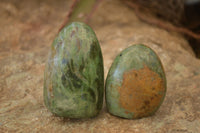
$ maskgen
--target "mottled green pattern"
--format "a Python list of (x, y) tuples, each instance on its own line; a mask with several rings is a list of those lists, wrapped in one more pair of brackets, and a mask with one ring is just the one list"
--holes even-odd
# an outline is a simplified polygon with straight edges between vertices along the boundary
[[(162, 64), (160, 60), (153, 50), (146, 46), (141, 44), (138, 45), (134, 45), (129, 47), (121, 52), (115, 59), (109, 71), (106, 81), (106, 103), (108, 111), (112, 114), (118, 116), (126, 118), (133, 118), (134, 114), (132, 113), (124, 113), (128, 110), (126, 110), (119, 105), (119, 95), (117, 88), (119, 88), (119, 86), (122, 86), (124, 72), (126, 72), (132, 69), (138, 70), (144, 68), (144, 64), (145, 65), (155, 72), (164, 80), (164, 85), (166, 89), (166, 79), (164, 71)], [(163, 96), (163, 98), (160, 104), (160, 106), (162, 102), (165, 96)], [(158, 107), (154, 110), (156, 111), (159, 107)]]
[(100, 46), (97, 39), (95, 34), (91, 28), (87, 25), (82, 23), (74, 22), (68, 26), (62, 29), (62, 30), (55, 39), (52, 45), (49, 57), (46, 65), (44, 79), (44, 98), (45, 104), (50, 111), (55, 114), (59, 116), (67, 117), (72, 118), (83, 118), (92, 117), (96, 116), (101, 109), (103, 101), (104, 79), (103, 60)]

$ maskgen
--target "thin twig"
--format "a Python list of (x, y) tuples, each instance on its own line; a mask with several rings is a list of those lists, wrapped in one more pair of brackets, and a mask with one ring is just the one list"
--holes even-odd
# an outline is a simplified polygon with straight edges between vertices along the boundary
[(73, 12), (74, 9), (78, 2), (80, 2), (80, 0), (73, 0), (73, 2), (70, 8), (68, 13), (67, 14), (63, 23), (59, 29), (58, 33), (59, 32), (60, 32), (63, 27), (68, 23), (70, 17)]
[(85, 20), (86, 23), (88, 23), (90, 19), (90, 17), (91, 19), (94, 13), (97, 9), (101, 1), (102, 2), (104, 0), (96, 0), (96, 1), (95, 5), (94, 5), (92, 10)]
[[(67, 14), (63, 23), (59, 29), (58, 33), (59, 32), (60, 32), (63, 27), (68, 23), (69, 19), (73, 12), (75, 7), (80, 1), (81, 0), (73, 0), (73, 2), (68, 13)], [(89, 15), (86, 17), (85, 22), (88, 23), (88, 22), (93, 15), (94, 13), (97, 9), (101, 1), (104, 1), (102, 0), (97, 0), (94, 6), (93, 7), (93, 8)]]
[(156, 19), (149, 18), (143, 15), (140, 11), (140, 6), (131, 2), (127, 1), (125, 1), (126, 4), (132, 8), (136, 9), (135, 10), (135, 13), (137, 17), (141, 20), (153, 25), (155, 25), (159, 27), (169, 31), (173, 31), (177, 32), (182, 33), (196, 39), (200, 39), (200, 34), (197, 34), (186, 28), (180, 27), (176, 27), (172, 25), (166, 25), (165, 22), (160, 20)]

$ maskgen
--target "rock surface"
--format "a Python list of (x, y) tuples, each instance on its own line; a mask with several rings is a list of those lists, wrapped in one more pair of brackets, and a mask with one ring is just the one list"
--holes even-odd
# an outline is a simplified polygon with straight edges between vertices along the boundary
[(0, 14), (1, 18), (0, 25), (0, 70), (0, 132), (65, 132), (74, 133), (79, 132), (86, 133), (91, 132), (100, 133), (104, 132), (109, 133), (185, 133), (200, 133), (200, 60), (196, 59), (190, 47), (185, 39), (181, 36), (175, 33), (171, 33), (140, 21), (134, 14), (133, 10), (127, 7), (117, 0), (104, 0), (91, 20), (89, 25), (93, 28), (100, 42), (104, 58), (105, 77), (113, 60), (120, 51), (132, 44), (142, 43), (148, 45), (157, 53), (161, 60), (165, 69), (167, 80), (167, 91), (165, 100), (160, 108), (154, 116), (136, 120), (129, 120), (116, 117), (109, 114), (105, 108), (105, 104), (103, 109), (97, 117), (93, 119), (83, 119), (79, 120), (58, 118), (46, 109), (43, 102), (43, 77), (45, 62), (49, 48), (58, 31), (64, 19), (72, 1), (61, 0), (57, 1), (51, 0), (38, 1), (32, 0), (21, 0), (20, 2), (17, 0), (2, 0), (0, 3)]

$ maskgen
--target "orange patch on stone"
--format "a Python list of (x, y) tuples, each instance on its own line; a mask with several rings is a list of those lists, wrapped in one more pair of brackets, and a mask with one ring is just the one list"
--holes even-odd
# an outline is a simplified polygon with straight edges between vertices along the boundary
[(71, 38), (72, 37), (75, 35), (75, 31), (73, 30), (71, 34)]
[(51, 51), (51, 57), (54, 57), (56, 54), (56, 50), (54, 46), (52, 46)]
[[(118, 90), (120, 95), (120, 99), (119, 100), (122, 107), (127, 110), (125, 113), (128, 111), (134, 113), (134, 118), (137, 118), (151, 115), (155, 110), (160, 105), (165, 92), (165, 87), (163, 79), (155, 72), (151, 70), (146, 66), (144, 64), (144, 68), (137, 70), (133, 69), (124, 73), (123, 76), (123, 81), (122, 85)], [(160, 91), (163, 94), (159, 94)]]
[(53, 95), (53, 90), (52, 83), (50, 84), (48, 90), (49, 88), (49, 92), (51, 97), (55, 97)]

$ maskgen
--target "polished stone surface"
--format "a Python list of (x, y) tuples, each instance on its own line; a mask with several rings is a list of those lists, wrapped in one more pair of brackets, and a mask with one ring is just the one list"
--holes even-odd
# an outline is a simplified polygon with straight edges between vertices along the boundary
[(44, 77), (44, 98), (45, 104), (50, 111), (56, 115), (71, 118), (84, 118), (93, 117), (97, 115), (101, 109), (103, 104), (104, 84), (104, 76), (103, 59), (100, 46), (93, 30), (87, 25), (83, 23), (78, 22), (74, 22), (63, 28), (61, 32), (57, 36), (52, 44), (48, 59), (46, 65)]
[(137, 44), (139, 45), (134, 45), (127, 48), (120, 53), (118, 55), (115, 59), (110, 68), (106, 81), (106, 103), (108, 111), (112, 114), (121, 117), (125, 118), (132, 119), (140, 118), (153, 115), (158, 109), (162, 103), (166, 93), (166, 80), (165, 73), (159, 58), (153, 50), (142, 44)]

